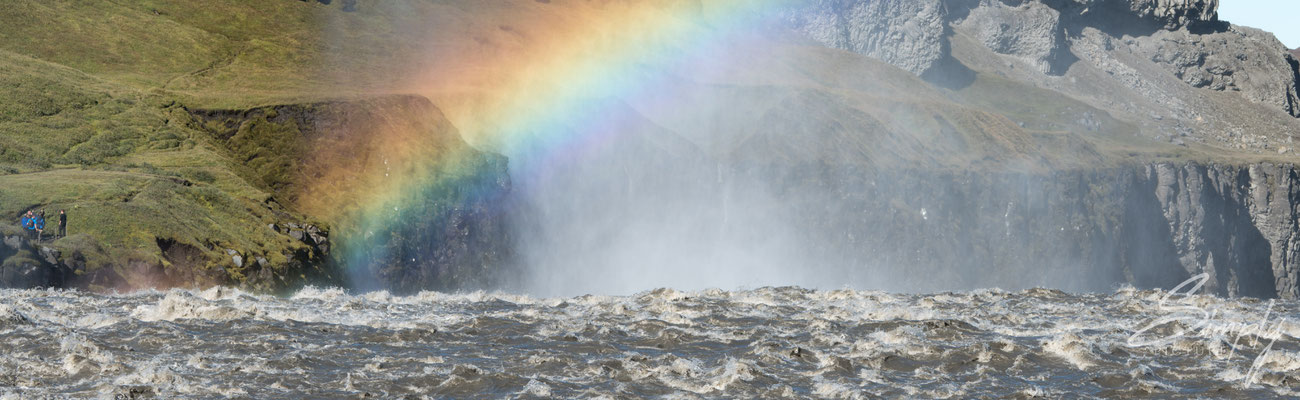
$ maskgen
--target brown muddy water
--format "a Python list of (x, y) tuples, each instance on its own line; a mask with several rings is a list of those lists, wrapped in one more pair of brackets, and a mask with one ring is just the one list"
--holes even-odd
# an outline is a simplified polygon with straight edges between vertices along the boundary
[(354, 295), (338, 289), (307, 288), (289, 297), (262, 296), (218, 287), (204, 291), (177, 290), (116, 295), (50, 290), (0, 290), (0, 398), (669, 398), (973, 398), (1294, 397), (1300, 394), (1300, 324), (1295, 323), (1300, 302), (1172, 296), (1170, 292), (1126, 289), (1104, 294), (1072, 294), (1042, 289), (1014, 292), (994, 290), (918, 295), (846, 290), (824, 291), (795, 288), (684, 292), (664, 288), (631, 296), (544, 298), (486, 293), (392, 296), (383, 292)]

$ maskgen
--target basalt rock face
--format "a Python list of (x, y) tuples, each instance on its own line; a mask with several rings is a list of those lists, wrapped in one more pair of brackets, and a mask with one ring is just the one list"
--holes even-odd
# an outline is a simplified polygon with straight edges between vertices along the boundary
[(1158, 183), (1157, 198), (1163, 207), (1185, 270), (1208, 272), (1213, 279), (1207, 284), (1220, 292), (1265, 295), (1269, 294), (1242, 282), (1263, 282), (1271, 278), (1276, 295), (1285, 298), (1300, 298), (1300, 287), (1296, 283), (1300, 271), (1298, 235), (1300, 231), (1300, 218), (1294, 206), (1300, 201), (1300, 178), (1294, 165), (1257, 164), (1245, 167), (1183, 165), (1159, 165), (1147, 168), (1146, 175)]
[(409, 294), (424, 290), (453, 291), (507, 287), (513, 284), (518, 274), (511, 269), (514, 251), (512, 233), (508, 227), (506, 211), (510, 201), (511, 184), (505, 157), (485, 154), (470, 167), (471, 173), (421, 189), (415, 195), (424, 200), (407, 206), (392, 224), (375, 231), (352, 235), (374, 235), (351, 243), (375, 244), (371, 249), (345, 249), (345, 256), (364, 254), (364, 259), (344, 260), (354, 264), (343, 267), (353, 269), (351, 286), (366, 289), (386, 289), (394, 293)]
[(0, 249), (0, 260), (4, 260), (0, 267), (0, 288), (41, 288), (64, 287), (73, 270), (59, 261), (55, 251), (47, 247), (41, 247), (34, 243), (28, 238), (20, 234), (5, 234)]
[[(1165, 29), (1177, 29), (1217, 20), (1218, 0), (1045, 0), (1057, 8), (1067, 8), (1079, 10), (1079, 14), (1097, 13), (1105, 17), (1126, 16), (1130, 19), (1135, 19), (1158, 25)], [(1025, 0), (1006, 2), (1011, 4), (1029, 2)]]
[[(1011, 54), (1047, 60), (1059, 57), (1068, 50), (1065, 34), (1065, 24), (1082, 25), (1120, 17), (1120, 22), (1131, 26), (1172, 30), (1217, 21), (1217, 0), (1149, 0), (1127, 1), (1089, 0), (921, 0), (819, 0), (793, 7), (785, 14), (788, 26), (830, 47), (843, 49), (877, 58), (919, 75), (924, 75), (938, 68), (949, 56), (948, 30), (954, 21), (969, 21), (978, 27), (980, 39), (991, 49), (1001, 54)], [(1053, 72), (1055, 68), (1047, 67), (1043, 72)], [(1068, 20), (1062, 21), (1063, 12)]]
[[(1026, 82), (1086, 101), (1121, 118), (1143, 121), (1144, 134), (1157, 139), (1197, 141), (1253, 150), (1275, 150), (1288, 147), (1300, 113), (1300, 62), (1269, 33), (1218, 20), (1217, 0), (920, 0), (823, 0), (790, 7), (782, 18), (789, 29), (825, 45), (874, 57), (940, 84), (959, 87), (970, 80), (972, 70)], [(1229, 96), (1205, 95), (1210, 92), (1226, 92)]]
[(303, 244), (295, 251), (283, 254), (267, 254), (256, 249), (248, 250), (225, 249), (219, 252), (225, 256), (213, 261), (206, 252), (191, 244), (168, 238), (157, 238), (159, 253), (156, 258), (144, 258), (119, 265), (100, 265), (87, 259), (103, 253), (101, 248), (88, 252), (87, 245), (96, 246), (95, 242), (85, 235), (75, 235), (64, 241), (55, 241), (52, 237), (38, 243), (25, 234), (5, 233), (0, 250), (0, 288), (70, 288), (97, 291), (113, 290), (124, 291), (169, 287), (198, 287), (221, 285), (267, 292), (275, 292), (310, 284), (327, 284), (333, 280), (325, 262), (329, 252), (328, 233), (310, 226), (314, 233), (309, 237), (298, 238), (285, 231), (286, 239), (292, 238)]
[(939, 68), (949, 52), (945, 29), (946, 7), (940, 0), (889, 0), (883, 1), (861, 0), (817, 0), (794, 8), (786, 13), (787, 24), (793, 29), (829, 47), (847, 50), (877, 58), (919, 75), (924, 75)]
[(1024, 59), (1044, 74), (1057, 75), (1063, 74), (1073, 60), (1065, 38), (1065, 32), (1061, 24), (1060, 12), (1042, 3), (1031, 2), (1018, 6), (1012, 6), (1002, 3), (993, 3), (970, 10), (965, 23), (977, 39), (985, 46), (996, 53), (1018, 57)]
[(883, 281), (896, 290), (936, 291), (981, 287), (1019, 288), (1048, 286), (1087, 291), (1110, 291), (1121, 285), (1170, 288), (1199, 273), (1209, 274), (1204, 291), (1225, 296), (1300, 298), (1297, 279), (1300, 268), (1300, 215), (1293, 206), (1300, 200), (1300, 175), (1292, 165), (1261, 164), (1248, 167), (1190, 164), (1156, 164), (1048, 172), (959, 172), (931, 170), (875, 170), (810, 168), (790, 170), (787, 177), (800, 183), (779, 191), (792, 206), (787, 218), (814, 243), (805, 256), (814, 263), (835, 266), (826, 271), (839, 281), (867, 286)]

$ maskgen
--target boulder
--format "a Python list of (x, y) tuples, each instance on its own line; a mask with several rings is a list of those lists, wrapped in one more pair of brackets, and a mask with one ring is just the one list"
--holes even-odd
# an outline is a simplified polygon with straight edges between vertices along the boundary
[(873, 57), (922, 76), (941, 67), (949, 52), (945, 21), (948, 7), (938, 0), (814, 0), (791, 6), (781, 14), (787, 27), (829, 47), (841, 49)]
[(50, 247), (44, 246), (40, 246), (40, 255), (44, 261), (50, 264), (59, 264), (61, 256), (61, 252), (58, 250)]
[(20, 236), (5, 236), (3, 240), (4, 245), (12, 251), (16, 251), (20, 249), (24, 243), (24, 239)]
[(992, 2), (986, 6), (974, 8), (962, 23), (969, 31), (974, 32), (980, 42), (996, 53), (1018, 57), (1036, 67), (1040, 72), (1051, 75), (1059, 75), (1065, 72), (1073, 60), (1061, 22), (1060, 12), (1042, 3), (1034, 2), (1026, 2), (1018, 6), (1013, 6), (998, 2)]

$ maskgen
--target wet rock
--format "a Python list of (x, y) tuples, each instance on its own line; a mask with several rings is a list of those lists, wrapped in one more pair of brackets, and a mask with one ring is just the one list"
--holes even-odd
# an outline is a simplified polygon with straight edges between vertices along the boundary
[(0, 287), (23, 288), (49, 287), (56, 286), (59, 282), (55, 281), (53, 274), (52, 268), (48, 268), (35, 261), (25, 260), (15, 260), (11, 258), (0, 265)]
[[(898, 290), (933, 291), (977, 287), (1051, 286), (1074, 291), (1108, 291), (1123, 283), (1142, 288), (1171, 288), (1195, 274), (1208, 273), (1214, 278), (1203, 287), (1206, 292), (1224, 296), (1300, 298), (1300, 208), (1300, 173), (1295, 166), (1262, 163), (1249, 166), (1159, 163), (1144, 166), (1070, 170), (1045, 173), (1008, 173), (917, 171), (819, 171), (847, 189), (816, 196), (819, 189), (793, 183), (783, 189), (817, 205), (793, 211), (793, 229), (817, 244), (806, 257), (821, 257), (827, 268), (861, 269), (859, 260), (875, 260), (885, 265), (908, 265), (906, 272), (878, 271)], [(780, 181), (815, 183), (815, 178), (793, 173)], [(966, 327), (937, 329), (949, 335)], [(926, 208), (925, 217), (915, 210)]]
[(834, 363), (834, 367), (844, 372), (854, 372), (854, 367), (852, 361), (848, 359), (841, 357), (835, 357)]

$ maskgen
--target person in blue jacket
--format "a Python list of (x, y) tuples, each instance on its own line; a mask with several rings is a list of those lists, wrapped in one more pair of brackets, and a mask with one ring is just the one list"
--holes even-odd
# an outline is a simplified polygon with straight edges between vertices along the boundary
[(25, 215), (22, 222), (23, 229), (27, 230), (29, 236), (34, 238), (36, 233), (35, 226), (36, 219), (34, 214), (29, 210)]
[(43, 209), (36, 217), (34, 223), (34, 228), (36, 232), (36, 237), (38, 242), (42, 241), (43, 237), (43, 231), (45, 228), (45, 213)]

